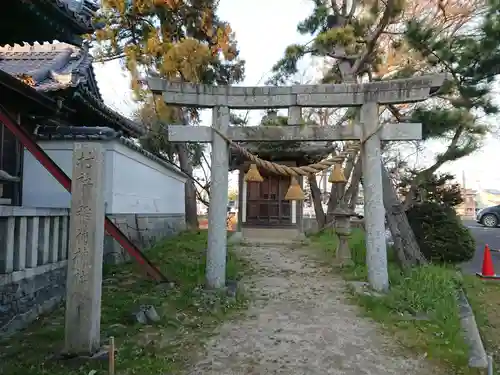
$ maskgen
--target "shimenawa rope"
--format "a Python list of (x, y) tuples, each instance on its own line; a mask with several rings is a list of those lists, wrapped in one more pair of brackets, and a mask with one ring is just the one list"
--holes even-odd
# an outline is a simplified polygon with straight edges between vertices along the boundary
[(260, 158), (256, 156), (243, 147), (233, 141), (217, 129), (213, 127), (210, 128), (232, 146), (245, 157), (257, 165), (274, 173), (287, 176), (307, 176), (318, 173), (344, 161), (350, 154), (359, 151), (362, 144), (363, 144), (381, 129), (383, 125), (380, 122), (376, 129), (358, 143), (352, 143), (337, 155), (319, 162), (299, 167), (292, 167), (268, 161)]

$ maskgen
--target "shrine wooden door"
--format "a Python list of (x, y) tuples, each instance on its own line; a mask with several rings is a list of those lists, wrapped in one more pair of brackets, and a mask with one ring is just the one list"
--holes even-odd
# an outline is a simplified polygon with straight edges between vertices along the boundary
[(292, 224), (291, 211), (291, 202), (284, 199), (290, 183), (290, 177), (275, 175), (264, 176), (264, 181), (259, 183), (257, 182), (248, 182), (247, 189), (247, 214), (246, 223), (251, 226), (287, 226)]

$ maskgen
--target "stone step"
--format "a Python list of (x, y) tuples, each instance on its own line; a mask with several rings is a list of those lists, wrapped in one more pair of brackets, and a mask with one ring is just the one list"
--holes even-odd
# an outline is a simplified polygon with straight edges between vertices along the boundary
[(301, 232), (296, 228), (242, 228), (242, 233), (244, 238), (250, 238), (273, 239), (288, 239), (293, 240), (302, 238)]
[(274, 242), (275, 243), (267, 242), (242, 242), (238, 245), (245, 247), (252, 248), (277, 248), (277, 247), (290, 249), (301, 248), (301, 247), (309, 245), (309, 243), (305, 243), (297, 241), (297, 242), (290, 243), (286, 243)]
[(247, 244), (258, 245), (286, 245), (301, 244), (306, 237), (296, 228), (242, 228), (242, 242)]

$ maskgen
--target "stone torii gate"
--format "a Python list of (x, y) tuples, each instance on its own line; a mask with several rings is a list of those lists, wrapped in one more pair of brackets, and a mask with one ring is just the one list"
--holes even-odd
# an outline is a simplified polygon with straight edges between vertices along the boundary
[[(387, 255), (385, 236), (385, 213), (382, 192), (381, 140), (394, 141), (421, 140), (421, 124), (398, 123), (385, 127), (379, 125), (379, 105), (396, 104), (424, 101), (441, 86), (445, 78), (444, 74), (403, 79), (359, 84), (349, 83), (329, 85), (302, 85), (282, 87), (257, 87), (215, 86), (170, 82), (156, 78), (149, 79), (148, 84), (154, 94), (162, 94), (166, 104), (189, 107), (212, 108), (213, 114), (212, 127), (232, 141), (261, 142), (286, 141), (319, 141), (362, 140), (362, 159), (365, 194), (365, 217), (368, 275), (369, 283), (376, 291), (388, 290)], [(226, 222), (228, 189), (229, 146), (224, 138), (209, 127), (168, 125), (169, 142), (199, 142), (212, 143), (211, 173), (212, 185), (210, 200), (206, 278), (207, 287), (214, 288), (224, 287), (225, 283), (227, 236)], [(361, 107), (359, 124), (345, 127), (300, 126), (301, 107)], [(289, 108), (289, 126), (229, 127), (229, 109), (271, 109)]]

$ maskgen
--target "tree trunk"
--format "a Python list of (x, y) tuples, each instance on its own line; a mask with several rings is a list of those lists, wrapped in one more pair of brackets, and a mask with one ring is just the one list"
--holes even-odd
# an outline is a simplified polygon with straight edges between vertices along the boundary
[(402, 205), (398, 197), (394, 187), (384, 166), (382, 167), (383, 196), (384, 204), (386, 211), (387, 222), (393, 238), (399, 262), (402, 268), (406, 268), (427, 263), (427, 261), (421, 252)]
[(311, 193), (311, 197), (313, 204), (315, 212), (317, 224), (318, 226), (318, 230), (321, 230), (325, 225), (325, 214), (323, 210), (322, 203), (322, 198), (320, 189), (319, 189), (315, 175), (310, 175), (312, 176), (308, 176), (308, 181), (310, 188)]
[[(197, 211), (196, 187), (191, 179), (188, 179), (185, 184), (185, 216), (186, 224), (188, 229), (197, 230), (199, 227)], [(179, 164), (181, 169), (191, 176), (193, 175), (193, 169), (189, 159), (189, 154), (187, 148), (185, 144), (178, 144), (177, 147), (177, 152), (179, 159)]]
[(339, 184), (332, 184), (331, 191), (330, 189), (330, 194), (327, 207), (327, 211), (325, 214), (326, 218), (326, 222), (327, 224), (333, 221), (334, 217), (333, 213), (335, 210), (338, 204), (338, 195), (342, 196), (342, 191), (339, 190), (345, 188), (345, 183), (343, 186)]

